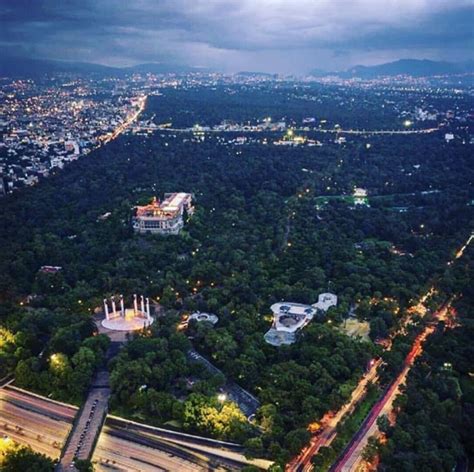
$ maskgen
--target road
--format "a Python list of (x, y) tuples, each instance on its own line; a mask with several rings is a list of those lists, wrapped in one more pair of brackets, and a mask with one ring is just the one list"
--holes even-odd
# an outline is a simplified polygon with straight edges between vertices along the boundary
[[(343, 416), (348, 412), (354, 409), (355, 406), (363, 397), (367, 383), (366, 377), (369, 377), (372, 382), (376, 380), (376, 371), (381, 361), (380, 360), (362, 379), (353, 393), (349, 404), (343, 406), (339, 412), (333, 416), (326, 415), (323, 419), (323, 431), (317, 436), (312, 438), (309, 445), (304, 449), (299, 456), (287, 465), (286, 471), (307, 471), (311, 470), (311, 459), (318, 451), (321, 447), (327, 446), (333, 441), (336, 436), (336, 426)], [(406, 364), (400, 375), (394, 382), (394, 389), (386, 393), (382, 399), (374, 406), (372, 412), (385, 399), (385, 403), (381, 406), (381, 412), (378, 416), (382, 415), (391, 410), (391, 406), (398, 393), (400, 385), (404, 382), (411, 364)], [(350, 460), (349, 469), (343, 470), (354, 470), (357, 464), (360, 460), (360, 454), (367, 443), (369, 437), (376, 432), (377, 425), (374, 420), (368, 429), (368, 433), (361, 440), (355, 450), (353, 459)], [(417, 305), (413, 307), (415, 312), (423, 316), (427, 313), (424, 304), (429, 297), (434, 294), (435, 290), (433, 285), (420, 299)], [(428, 326), (426, 329), (415, 342), (412, 350), (406, 360), (410, 362), (410, 356), (416, 356), (421, 352), (421, 348), (420, 339), (424, 341), (424, 336), (427, 336), (432, 328)], [(466, 241), (456, 253), (453, 259), (447, 262), (447, 266), (451, 265), (458, 259), (462, 257), (466, 249), (474, 240), (474, 234), (471, 234)], [(435, 319), (444, 320), (447, 312), (447, 308), (443, 306), (435, 315)], [(412, 320), (409, 316), (401, 325), (400, 331), (404, 330), (407, 324)], [(390, 342), (388, 349), (392, 346)], [(361, 433), (360, 429), (356, 435)], [(329, 417), (329, 421), (324, 420)]]
[(173, 450), (175, 454), (184, 454), (183, 458), (188, 458), (190, 453), (194, 460), (199, 463), (204, 459), (206, 464), (211, 460), (216, 464), (224, 466), (236, 468), (239, 470), (246, 465), (254, 465), (262, 469), (267, 469), (272, 465), (271, 461), (260, 459), (250, 460), (245, 457), (243, 453), (243, 448), (241, 445), (168, 430), (139, 423), (112, 416), (107, 419), (106, 425), (109, 432), (112, 431), (114, 435), (120, 434), (122, 438), (126, 435), (128, 439), (135, 443), (139, 443), (145, 441), (157, 441), (160, 447), (167, 446), (168, 449), (178, 447), (179, 451)]
[[(228, 380), (227, 379), (223, 389), (228, 398), (237, 404), (243, 413), (248, 417), (255, 414), (260, 405), (260, 403), (254, 396), (232, 381)], [(220, 374), (225, 377), (224, 373), (196, 351), (194, 349), (190, 349), (187, 353), (187, 357), (192, 362), (198, 362), (204, 365), (209, 371), (215, 375)]]
[(199, 446), (207, 446), (233, 451), (241, 452), (245, 448), (241, 445), (236, 443), (218, 440), (214, 439), (181, 432), (153, 426), (126, 419), (112, 415), (108, 415), (107, 422), (108, 426), (126, 429), (130, 431), (136, 431), (148, 434), (152, 434), (157, 437), (172, 441), (180, 441)]
[(106, 144), (115, 139), (121, 134), (128, 129), (129, 126), (133, 124), (144, 110), (146, 104), (147, 96), (142, 96), (139, 100), (139, 106), (137, 110), (133, 114), (126, 118), (124, 122), (117, 127), (113, 132), (106, 135), (100, 137), (101, 145)]
[(58, 459), (63, 445), (70, 431), (73, 419), (77, 411), (76, 407), (69, 407), (32, 395), (27, 394), (11, 387), (7, 387), (0, 390), (0, 431), (20, 444), (29, 445), (36, 451), (43, 453), (54, 459)]
[(111, 469), (125, 471), (141, 471), (145, 472), (150, 471), (178, 471), (189, 472), (206, 470), (208, 469), (176, 455), (169, 451), (164, 451), (153, 447), (151, 442), (148, 446), (116, 436), (110, 428), (105, 427), (103, 432), (99, 439), (93, 458), (97, 470), (110, 471)]
[[(243, 454), (241, 445), (155, 427), (112, 416), (108, 416), (94, 452), (93, 459), (99, 463), (98, 470), (111, 470), (112, 465), (118, 470), (169, 470), (239, 470), (246, 465), (254, 464), (266, 470), (273, 462), (264, 460), (247, 460)], [(35, 450), (56, 459), (60, 457), (61, 450), (70, 433), (74, 419), (78, 411), (77, 407), (55, 401), (9, 386), (0, 390), (0, 431), (19, 443), (31, 446)], [(58, 470), (69, 470), (64, 460)], [(79, 415), (88, 413), (88, 402)], [(82, 424), (77, 419), (75, 425)]]
[[(422, 345), (429, 335), (435, 330), (434, 326), (428, 325), (416, 339), (411, 350), (405, 359), (403, 368), (401, 372), (389, 386), (383, 395), (372, 408), (361, 427), (352, 439), (339, 459), (330, 470), (332, 472), (346, 472), (354, 470), (356, 466), (361, 460), (361, 453), (367, 444), (368, 440), (377, 430), (377, 426), (376, 422), (379, 417), (391, 411), (393, 402), (398, 394), (401, 385), (403, 385), (415, 359), (422, 353)], [(444, 320), (448, 311), (449, 305), (445, 305), (435, 313), (434, 318), (438, 321)]]
[[(436, 329), (433, 325), (428, 325), (416, 339), (409, 354), (406, 357), (402, 371), (390, 385), (385, 393), (379, 401), (375, 404), (359, 430), (355, 435), (338, 460), (331, 469), (331, 472), (338, 472), (342, 471), (346, 472), (355, 470), (361, 461), (361, 454), (370, 437), (378, 432), (376, 421), (379, 417), (391, 411), (394, 400), (398, 394), (400, 386), (405, 382), (407, 375), (413, 364), (415, 359), (422, 353), (422, 346), (427, 337)], [(453, 259), (447, 262), (448, 267), (463, 256), (467, 248), (474, 240), (474, 234), (471, 234), (466, 241), (455, 254)], [(447, 320), (450, 304), (446, 303), (433, 316), (435, 323)], [(422, 306), (429, 296), (435, 290), (433, 286), (424, 297), (422, 297), (419, 304)]]
[[(417, 129), (389, 130), (371, 130), (349, 129), (321, 129), (317, 128), (313, 129), (297, 128), (290, 128), (295, 132), (314, 132), (338, 134), (363, 135), (402, 135), (423, 134), (427, 134), (439, 131), (438, 127), (433, 128)], [(285, 130), (269, 130), (265, 129), (259, 130), (253, 129), (228, 130), (214, 129), (206, 129), (206, 130), (191, 128), (181, 128), (159, 127), (154, 130), (183, 133), (193, 132), (212, 133), (260, 133), (281, 133)]]
[(348, 413), (350, 413), (362, 399), (364, 397), (368, 383), (373, 382), (377, 380), (377, 370), (381, 363), (381, 359), (373, 362), (368, 372), (365, 374), (352, 393), (350, 401), (341, 407), (341, 408), (336, 414), (332, 415), (326, 414), (322, 421), (323, 425), (323, 431), (318, 435), (312, 438), (310, 443), (297, 458), (288, 464), (286, 468), (287, 472), (307, 471), (311, 470), (311, 458), (318, 452), (321, 447), (329, 446), (336, 436), (336, 428), (341, 419)]

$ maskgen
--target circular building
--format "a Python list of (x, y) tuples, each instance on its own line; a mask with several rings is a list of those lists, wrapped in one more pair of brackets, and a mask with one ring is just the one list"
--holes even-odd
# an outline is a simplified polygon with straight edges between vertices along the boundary
[(210, 322), (214, 325), (218, 322), (218, 318), (216, 315), (207, 313), (196, 312), (192, 314), (191, 314), (188, 321), (194, 320), (199, 322), (204, 321)]
[(154, 319), (150, 314), (150, 307), (149, 298), (145, 298), (142, 294), (139, 306), (137, 295), (134, 295), (134, 299), (133, 308), (125, 308), (123, 296), (120, 296), (118, 307), (115, 301), (115, 297), (110, 298), (110, 310), (108, 300), (104, 298), (104, 309), (105, 317), (101, 323), (103, 327), (109, 330), (127, 332), (139, 330), (149, 326), (153, 323)]

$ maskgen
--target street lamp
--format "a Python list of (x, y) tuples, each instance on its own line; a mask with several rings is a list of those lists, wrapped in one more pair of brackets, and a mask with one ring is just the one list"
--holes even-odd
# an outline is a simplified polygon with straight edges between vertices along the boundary
[(217, 397), (218, 401), (222, 403), (226, 401), (227, 397), (228, 396), (224, 393), (219, 393)]

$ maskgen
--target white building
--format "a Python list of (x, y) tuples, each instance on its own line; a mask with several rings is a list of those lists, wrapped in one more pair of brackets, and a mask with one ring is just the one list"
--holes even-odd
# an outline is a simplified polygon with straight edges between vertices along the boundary
[(193, 197), (190, 193), (177, 193), (165, 194), (165, 199), (161, 203), (155, 197), (149, 205), (136, 207), (136, 215), (133, 219), (133, 227), (135, 231), (141, 234), (149, 233), (166, 235), (173, 234), (178, 234), (184, 225), (184, 221), (183, 216), (186, 209), (188, 215), (192, 215), (194, 209), (191, 202)]
[(191, 314), (188, 320), (189, 321), (194, 320), (198, 322), (200, 322), (205, 321), (213, 324), (214, 325), (218, 322), (218, 318), (216, 315), (202, 312), (196, 312), (192, 314)]
[(363, 188), (359, 188), (355, 187), (353, 195), (355, 205), (367, 205), (368, 203), (367, 194), (367, 190)]
[(296, 341), (296, 333), (307, 325), (319, 311), (327, 312), (330, 307), (337, 305), (337, 295), (330, 293), (321, 293), (318, 298), (318, 302), (312, 305), (308, 305), (289, 302), (281, 302), (273, 304), (271, 307), (273, 314), (273, 323), (271, 328), (265, 333), (264, 338), (267, 343), (276, 346), (292, 344)]
[(296, 339), (296, 332), (304, 327), (311, 321), (317, 310), (311, 306), (297, 303), (285, 302), (272, 304), (271, 309), (273, 313), (273, 322), (272, 326), (264, 336), (266, 342), (272, 345), (277, 346), (294, 343)]
[(312, 307), (321, 310), (325, 312), (331, 307), (333, 306), (337, 306), (337, 304), (338, 300), (336, 295), (331, 293), (323, 293), (318, 296), (318, 302), (312, 305)]

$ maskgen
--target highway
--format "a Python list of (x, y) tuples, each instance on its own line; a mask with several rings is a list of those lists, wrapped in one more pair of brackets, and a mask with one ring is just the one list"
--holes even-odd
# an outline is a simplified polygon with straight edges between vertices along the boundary
[(173, 449), (173, 452), (185, 458), (191, 456), (193, 460), (202, 465), (208, 465), (209, 460), (216, 464), (240, 470), (244, 465), (254, 465), (262, 469), (268, 469), (273, 462), (262, 459), (249, 460), (244, 455), (242, 446), (234, 443), (230, 443), (179, 432), (175, 432), (138, 423), (114, 417), (108, 417), (106, 425), (111, 434), (119, 435), (123, 438), (127, 438), (131, 441), (137, 443), (141, 442), (146, 444), (150, 441), (157, 443), (162, 447), (166, 445), (165, 449)]
[[(421, 334), (418, 335), (413, 344), (412, 348), (406, 357), (402, 371), (398, 376), (390, 385), (380, 400), (375, 404), (359, 430), (354, 436), (340, 457), (331, 469), (331, 472), (350, 471), (355, 470), (361, 461), (361, 454), (370, 437), (377, 433), (378, 429), (376, 421), (381, 416), (391, 411), (393, 402), (397, 396), (401, 385), (403, 385), (410, 370), (415, 360), (423, 351), (423, 344), (430, 334), (436, 329), (432, 324), (425, 327)], [(467, 248), (474, 239), (474, 234), (471, 234), (467, 240), (455, 254), (453, 259), (447, 262), (448, 267), (463, 256)], [(433, 316), (436, 325), (441, 321), (446, 321), (449, 310), (450, 304), (449, 302), (441, 307)], [(428, 293), (420, 300), (421, 306), (427, 299), (429, 294), (433, 293), (433, 286)]]
[(153, 467), (166, 470), (181, 470), (185, 471), (202, 470), (240, 470), (243, 466), (252, 462), (247, 460), (242, 454), (208, 446), (201, 446), (177, 439), (169, 440), (149, 432), (119, 428), (115, 426), (106, 425), (100, 438), (92, 460), (104, 467), (113, 465), (121, 470), (148, 470), (148, 467)]
[(106, 135), (100, 137), (99, 140), (101, 141), (102, 145), (106, 144), (115, 139), (126, 130), (127, 130), (130, 125), (134, 123), (142, 112), (144, 111), (146, 103), (147, 96), (142, 96), (139, 100), (139, 106), (137, 110), (133, 114), (126, 118), (124, 122), (117, 127), (113, 132)]
[(76, 411), (75, 407), (68, 407), (54, 403), (36, 396), (26, 394), (11, 387), (6, 387), (0, 390), (0, 434), (4, 434), (20, 444), (29, 445), (36, 451), (46, 454), (54, 459), (58, 459), (63, 445), (69, 433)]
[[(440, 130), (438, 126), (434, 128), (416, 129), (388, 130), (342, 129), (324, 129), (316, 128), (312, 129), (298, 128), (290, 128), (295, 132), (309, 132), (326, 133), (339, 134), (362, 135), (398, 135), (429, 134)], [(155, 130), (182, 133), (196, 132), (203, 133), (263, 133), (281, 133), (285, 130), (251, 129), (234, 129), (230, 130), (226, 129), (206, 129), (206, 130), (191, 128), (181, 128), (159, 127)]]
[(108, 415), (107, 420), (107, 425), (113, 427), (125, 429), (132, 431), (142, 432), (146, 434), (152, 434), (157, 437), (172, 441), (184, 441), (188, 444), (193, 444), (197, 446), (209, 446), (218, 449), (240, 452), (244, 449), (242, 445), (236, 443), (218, 440), (214, 439), (181, 432), (182, 431), (174, 431), (137, 422), (112, 415)]
[[(222, 470), (240, 470), (244, 465), (253, 464), (266, 469), (273, 463), (265, 460), (249, 460), (245, 458), (240, 445), (150, 426), (112, 416), (108, 416), (94, 452), (93, 459), (98, 465), (97, 470), (150, 471), (164, 470), (171, 471)], [(11, 386), (0, 389), (0, 431), (19, 443), (31, 446), (34, 450), (58, 459), (72, 428), (72, 424), (78, 411), (77, 407), (54, 401)], [(68, 457), (69, 446), (65, 452), (61, 466), (67, 470), (72, 457)], [(87, 408), (82, 408), (81, 412), (89, 414)], [(76, 420), (76, 425), (80, 425), (81, 420)]]
[(111, 428), (105, 427), (98, 441), (95, 452), (92, 459), (96, 464), (97, 470), (102, 471), (118, 470), (123, 471), (141, 471), (145, 472), (150, 471), (177, 471), (190, 472), (207, 470), (206, 467), (194, 463), (170, 452), (154, 448), (151, 444), (148, 446), (122, 438), (113, 434)]
[[(338, 423), (345, 414), (352, 411), (356, 405), (363, 397), (368, 381), (377, 381), (376, 371), (380, 364), (380, 359), (361, 380), (352, 394), (350, 402), (342, 407), (335, 415), (326, 414), (322, 421), (322, 431), (311, 439), (310, 444), (302, 450), (299, 456), (289, 463), (286, 468), (287, 472), (311, 471), (311, 459), (321, 447), (330, 445), (336, 436), (336, 427)], [(384, 396), (372, 409), (370, 415), (376, 407), (380, 405), (380, 411), (377, 417), (387, 413), (399, 391), (399, 387), (404, 381), (414, 359), (421, 351), (421, 342), (430, 334), (432, 327), (428, 326), (415, 342), (412, 350), (406, 360), (404, 368), (397, 379), (392, 383), (393, 389), (386, 392)], [(356, 436), (361, 439), (353, 451), (353, 458), (348, 460), (349, 468), (340, 470), (354, 470), (360, 459), (360, 454), (367, 443), (369, 437), (376, 432), (376, 418), (367, 429), (365, 436), (361, 436), (363, 425), (351, 442), (357, 440)], [(414, 307), (414, 311), (423, 316), (426, 314), (425, 302), (435, 291), (433, 285), (420, 299)], [(452, 265), (456, 260), (462, 257), (466, 249), (474, 239), (474, 234), (471, 234), (466, 241), (456, 253), (453, 259), (447, 262), (448, 266)], [(435, 319), (444, 321), (447, 311), (447, 307), (442, 307), (435, 315)], [(402, 332), (411, 320), (409, 316), (401, 325), (400, 330)], [(388, 349), (392, 346), (390, 342)]]
[[(435, 323), (426, 326), (420, 335), (418, 335), (411, 349), (404, 362), (403, 368), (399, 375), (393, 380), (380, 400), (374, 405), (369, 414), (340, 457), (330, 470), (332, 472), (345, 472), (354, 471), (361, 461), (361, 454), (367, 443), (369, 438), (378, 432), (376, 421), (379, 417), (391, 411), (394, 400), (398, 394), (400, 386), (403, 385), (415, 359), (422, 353), (422, 347), (424, 342), (435, 329), (435, 326), (442, 321), (446, 321), (450, 306), (450, 301), (441, 307), (433, 316)], [(465, 251), (474, 239), (474, 234), (471, 234), (463, 245), (455, 254), (454, 258), (446, 263), (449, 266), (464, 255)], [(428, 293), (419, 301), (422, 306), (431, 293), (433, 293), (433, 286)]]
[[(361, 458), (361, 454), (367, 443), (369, 438), (377, 431), (377, 425), (376, 420), (381, 416), (391, 411), (393, 403), (399, 392), (400, 386), (404, 384), (408, 373), (417, 357), (422, 353), (422, 345), (426, 339), (435, 329), (432, 325), (428, 325), (416, 339), (411, 350), (405, 359), (403, 368), (401, 372), (389, 386), (383, 395), (372, 408), (369, 414), (358, 431), (352, 439), (339, 459), (330, 470), (332, 472), (346, 472), (354, 470)], [(448, 305), (444, 305), (434, 316), (439, 321), (443, 320), (448, 310)]]
[(350, 401), (341, 407), (341, 409), (335, 414), (326, 414), (322, 421), (322, 432), (312, 438), (309, 445), (302, 451), (300, 455), (287, 465), (286, 472), (293, 472), (308, 471), (312, 469), (311, 458), (318, 452), (321, 447), (329, 446), (337, 435), (336, 428), (341, 419), (348, 413), (352, 411), (365, 395), (366, 389), (369, 382), (373, 382), (377, 380), (377, 370), (381, 363), (381, 359), (373, 362), (368, 372), (365, 374), (352, 393)]

